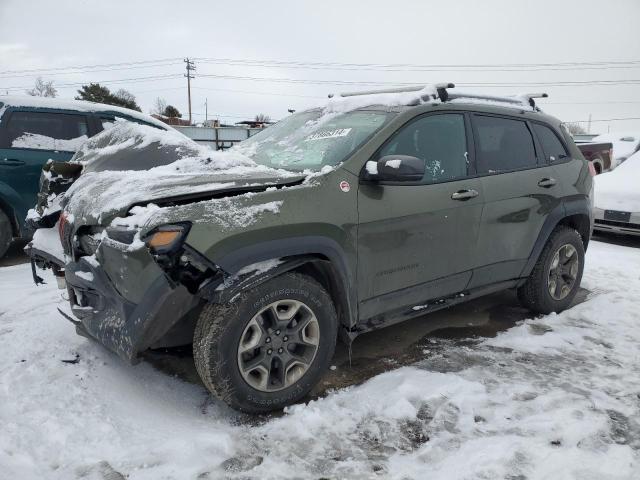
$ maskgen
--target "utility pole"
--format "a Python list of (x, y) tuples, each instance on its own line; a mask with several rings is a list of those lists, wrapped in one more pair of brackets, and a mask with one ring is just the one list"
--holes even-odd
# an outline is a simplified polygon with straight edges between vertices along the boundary
[(188, 85), (188, 100), (189, 120), (189, 124), (193, 123), (192, 122), (191, 95), (190, 86), (190, 80), (196, 77), (190, 73), (196, 70), (195, 63), (187, 57), (184, 61), (186, 64), (186, 74), (184, 75), (187, 79)]
[(591, 133), (591, 126), (592, 116), (593, 115), (589, 114), (589, 118), (588, 123), (587, 133)]
[(208, 100), (209, 99), (205, 98), (205, 123), (208, 119)]

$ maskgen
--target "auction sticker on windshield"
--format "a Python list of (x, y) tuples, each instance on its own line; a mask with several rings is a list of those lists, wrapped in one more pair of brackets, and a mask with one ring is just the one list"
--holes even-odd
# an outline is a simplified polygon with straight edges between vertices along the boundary
[(308, 141), (319, 140), (329, 138), (343, 137), (348, 135), (353, 128), (340, 128), (342, 129), (327, 130), (314, 133), (305, 138), (304, 142)]

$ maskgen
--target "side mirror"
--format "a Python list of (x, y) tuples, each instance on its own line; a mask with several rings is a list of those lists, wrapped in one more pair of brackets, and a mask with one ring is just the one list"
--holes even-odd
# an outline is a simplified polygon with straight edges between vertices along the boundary
[(425, 172), (425, 161), (416, 157), (404, 155), (387, 155), (376, 161), (368, 161), (363, 172), (363, 179), (371, 181), (408, 182), (414, 182), (422, 180)]

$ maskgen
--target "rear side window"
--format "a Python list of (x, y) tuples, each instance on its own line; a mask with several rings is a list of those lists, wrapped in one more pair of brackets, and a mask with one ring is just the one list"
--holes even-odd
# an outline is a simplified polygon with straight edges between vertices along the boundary
[(422, 183), (437, 183), (466, 177), (468, 173), (467, 146), (464, 116), (460, 114), (438, 114), (421, 117), (402, 127), (392, 139), (379, 152), (377, 159), (387, 155), (407, 155), (419, 158), (425, 161), (425, 173)]
[(556, 135), (549, 127), (539, 124), (534, 123), (533, 128), (539, 140), (545, 155), (546, 160), (553, 163), (560, 161), (568, 157), (568, 153)]
[(11, 113), (3, 137), (0, 141), (2, 148), (18, 148), (67, 151), (74, 152), (88, 137), (88, 128), (86, 117), (82, 115), (63, 114), (44, 112), (23, 112), (17, 111)]
[(499, 117), (474, 115), (474, 123), (477, 134), (476, 143), (478, 162), (478, 173), (486, 173), (493, 174), (513, 170), (534, 167), (537, 163), (535, 148), (532, 136), (526, 123), (522, 121)]

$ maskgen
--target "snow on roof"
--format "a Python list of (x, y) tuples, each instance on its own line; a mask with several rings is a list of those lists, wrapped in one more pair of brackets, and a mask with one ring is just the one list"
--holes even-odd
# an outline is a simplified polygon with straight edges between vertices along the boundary
[(168, 125), (148, 115), (131, 109), (110, 105), (79, 100), (40, 97), (27, 95), (17, 96), (4, 96), (0, 95), (0, 103), (3, 104), (0, 108), (0, 118), (7, 107), (45, 108), (86, 112), (114, 113), (124, 115), (162, 128), (167, 130), (172, 128)]
[[(400, 91), (389, 93), (373, 93), (369, 94), (365, 92), (356, 95), (350, 94), (343, 96), (338, 95), (330, 98), (323, 108), (328, 113), (341, 113), (369, 106), (377, 105), (393, 107), (398, 106), (417, 105), (423, 103), (442, 103), (437, 94), (437, 87), (433, 85), (426, 85), (421, 89), (413, 90), (408, 86), (406, 91)], [(529, 104), (529, 98), (524, 94), (520, 94), (505, 96), (482, 96), (475, 93), (450, 90), (451, 98), (445, 103), (487, 105), (518, 109), (518, 110), (537, 111)]]
[(419, 90), (388, 93), (380, 93), (349, 95), (344, 97), (339, 95), (330, 98), (323, 107), (327, 113), (342, 113), (373, 105), (392, 106), (400, 106), (414, 104), (421, 101), (421, 98), (433, 97), (436, 93), (436, 88), (432, 85), (426, 85), (423, 89)]

